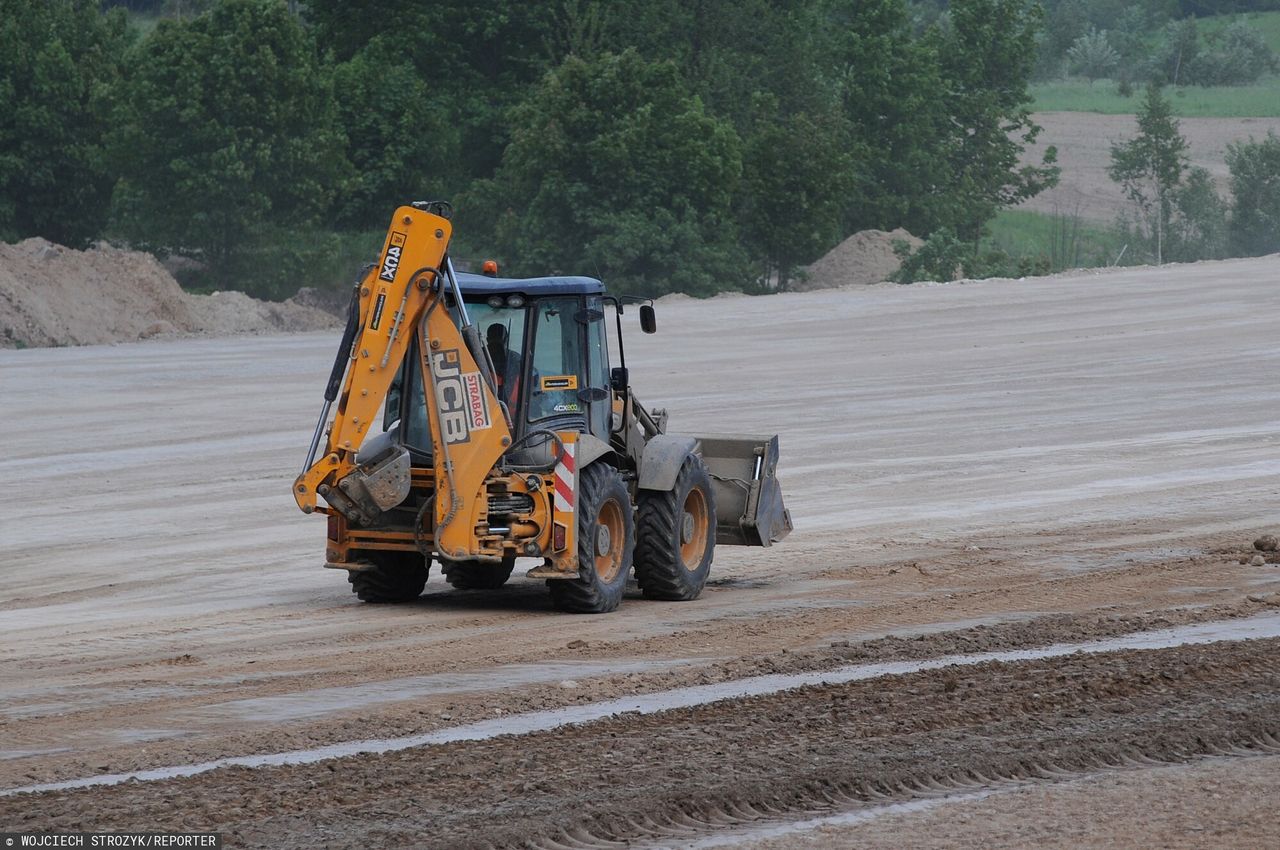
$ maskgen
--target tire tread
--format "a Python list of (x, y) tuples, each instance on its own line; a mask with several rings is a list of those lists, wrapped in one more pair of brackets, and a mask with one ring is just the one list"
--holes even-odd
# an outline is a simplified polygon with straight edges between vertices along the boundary
[(697, 455), (690, 454), (682, 466), (674, 487), (668, 491), (643, 491), (637, 501), (635, 571), (637, 582), (646, 598), (669, 601), (691, 601), (699, 596), (705, 584), (709, 562), (700, 579), (683, 566), (679, 543), (683, 496), (694, 484), (702, 482), (708, 505), (712, 554), (714, 550), (715, 505), (705, 465)]

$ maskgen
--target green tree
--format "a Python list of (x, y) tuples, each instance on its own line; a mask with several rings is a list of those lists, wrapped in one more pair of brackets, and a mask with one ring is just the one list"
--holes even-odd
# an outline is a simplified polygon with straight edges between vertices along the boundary
[(100, 14), (97, 3), (86, 0), (47, 3), (42, 0), (6, 0), (0, 19), (0, 238), (9, 240), (37, 235), (77, 247), (98, 235), (105, 223), (114, 177), (105, 154), (104, 137), (108, 127), (112, 91), (127, 41), (124, 13)]
[(633, 46), (643, 57), (673, 60), (690, 91), (700, 97), (708, 111), (732, 122), (741, 134), (755, 119), (755, 94), (767, 93), (777, 100), (780, 114), (817, 113), (834, 105), (832, 81), (824, 75), (832, 37), (840, 24), (834, 19), (847, 7), (867, 4), (830, 3), (826, 0), (780, 3), (770, 0), (619, 0), (610, 4), (604, 34), (606, 47), (616, 53)]
[(653, 295), (676, 291), (705, 295), (748, 282), (730, 207), (742, 170), (739, 137), (728, 124), (707, 114), (700, 100), (688, 92), (672, 62), (649, 62), (633, 51), (586, 60), (572, 56), (550, 73), (511, 117), (512, 138), (495, 178), (480, 184), (459, 210), (460, 219), (480, 227), (485, 220), (495, 222), (494, 246), (515, 273), (591, 273), (604, 277), (615, 290)]
[(354, 169), (354, 178), (336, 201), (336, 220), (344, 226), (361, 227), (380, 226), (394, 207), (406, 201), (446, 197), (458, 186), (461, 130), (451, 119), (443, 97), (434, 91), (407, 61), (381, 39), (376, 39), (334, 70), (338, 119), (347, 139), (346, 155)]
[(1039, 165), (1019, 165), (1023, 146), (1034, 142), (1042, 129), (1032, 121), (1028, 85), (1041, 18), (1040, 7), (1017, 0), (953, 0), (950, 4), (950, 26), (932, 29), (925, 42), (934, 48), (939, 68), (942, 123), (936, 126), (947, 171), (944, 185), (937, 187), (935, 204), (939, 224), (952, 227), (958, 237), (976, 248), (985, 226), (999, 209), (1020, 203), (1057, 183), (1056, 148), (1050, 147)]
[(1270, 131), (1266, 138), (1260, 141), (1237, 142), (1228, 146), (1226, 160), (1231, 177), (1232, 202), (1229, 229), (1229, 238), (1232, 251), (1235, 255), (1257, 256), (1280, 251), (1280, 137)]
[(1259, 31), (1244, 21), (1235, 21), (1219, 33), (1208, 38), (1208, 49), (1200, 52), (1188, 70), (1188, 81), (1198, 85), (1243, 85), (1256, 82), (1263, 74), (1275, 71), (1279, 67), (1276, 55), (1269, 47)]
[(1149, 243), (1157, 265), (1165, 261), (1165, 242), (1174, 208), (1172, 192), (1180, 185), (1187, 162), (1187, 143), (1180, 133), (1178, 122), (1174, 119), (1169, 101), (1163, 97), (1158, 87), (1153, 85), (1148, 87), (1137, 117), (1138, 135), (1127, 142), (1112, 144), (1108, 173), (1111, 179), (1121, 184), (1124, 193), (1134, 206), (1140, 235)]
[(1156, 81), (1177, 86), (1187, 84), (1187, 71), (1194, 66), (1199, 54), (1200, 46), (1199, 32), (1194, 18), (1187, 18), (1182, 20), (1171, 22), (1164, 28), (1161, 41), (1152, 59), (1153, 77)]
[(1072, 72), (1086, 77), (1091, 85), (1097, 79), (1108, 76), (1119, 62), (1119, 55), (1110, 44), (1106, 31), (1102, 31), (1091, 29), (1077, 39), (1067, 53), (1070, 68)]
[(550, 67), (547, 45), (552, 40), (562, 0), (430, 0), (368, 0), (359, 4), (356, 12), (350, 0), (306, 0), (306, 17), (313, 25), (319, 47), (341, 62), (350, 59), (375, 40), (381, 44), (381, 49), (412, 65), (433, 96), (449, 116), (461, 141), (456, 153), (458, 170), (473, 177), (491, 176), (510, 137), (507, 114)]
[(841, 239), (841, 218), (853, 181), (853, 165), (845, 146), (845, 128), (833, 115), (812, 116), (804, 112), (785, 118), (777, 118), (773, 99), (762, 96), (759, 100), (762, 114), (745, 143), (741, 209), (738, 215), (746, 248), (762, 265), (761, 279), (785, 291), (795, 276), (796, 268), (815, 259)]
[(123, 176), (116, 195), (116, 219), (123, 234), (139, 245), (194, 257), (208, 266), (208, 283), (277, 295), (299, 282), (283, 280), (266, 257), (254, 256), (285, 228), (306, 226), (326, 210), (348, 176), (341, 133), (337, 130), (330, 74), (318, 60), (308, 36), (283, 5), (265, 0), (225, 0), (208, 14), (187, 22), (162, 21), (133, 57), (119, 110), (113, 148)]
[(829, 27), (834, 44), (830, 51), (841, 113), (848, 126), (848, 154), (853, 166), (853, 184), (845, 205), (842, 235), (870, 228), (889, 230), (902, 226), (915, 233), (927, 233), (950, 220), (940, 213), (939, 188), (947, 183), (949, 172), (945, 129), (948, 121), (937, 54), (932, 47), (914, 38), (911, 21), (901, 0), (869, 0), (855, 4), (838, 4), (831, 10)]

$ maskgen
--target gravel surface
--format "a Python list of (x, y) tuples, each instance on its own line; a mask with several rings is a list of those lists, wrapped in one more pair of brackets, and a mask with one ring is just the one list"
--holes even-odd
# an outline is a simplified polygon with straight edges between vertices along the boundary
[[(719, 550), (707, 592), (697, 603), (648, 603), (635, 592), (609, 617), (565, 617), (552, 612), (542, 583), (518, 577), (499, 593), (453, 592), (435, 574), (421, 599), (407, 606), (362, 606), (322, 563), (323, 523), (297, 513), (288, 491), (309, 440), (336, 334), (148, 341), (127, 346), (0, 351), (0, 378), (11, 415), (0, 419), (3, 530), (0, 539), (0, 787), (384, 735), (411, 734), (485, 717), (768, 672), (880, 658), (1036, 644), (1173, 623), (1242, 616), (1267, 608), (1280, 590), (1280, 569), (1252, 541), (1278, 531), (1280, 391), (1272, 305), (1280, 257), (1033, 280), (829, 291), (759, 298), (663, 299), (657, 337), (630, 334), (626, 351), (640, 398), (671, 410), (673, 431), (781, 433), (781, 478), (797, 531), (772, 550)], [(248, 836), (272, 834), (252, 808), (275, 800), (271, 777), (254, 775), (225, 816)], [(500, 776), (477, 762), (471, 785), (507, 788), (502, 817), (526, 810), (526, 770), (517, 763)], [(351, 821), (329, 809), (338, 837), (366, 835), (382, 815), (353, 801)], [(678, 776), (699, 766), (692, 755), (654, 755), (654, 770)], [(174, 808), (214, 818), (200, 793), (181, 793)], [(86, 811), (63, 796), (36, 810), (52, 824), (58, 812)]]

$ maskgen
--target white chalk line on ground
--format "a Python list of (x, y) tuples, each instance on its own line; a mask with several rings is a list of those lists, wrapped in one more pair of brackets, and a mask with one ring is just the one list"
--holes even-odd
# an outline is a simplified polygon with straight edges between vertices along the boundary
[(960, 665), (1037, 660), (1079, 653), (1096, 654), (1129, 650), (1147, 650), (1232, 641), (1280, 637), (1280, 611), (1239, 620), (1210, 622), (1130, 634), (1112, 638), (1035, 648), (952, 655), (919, 660), (857, 664), (826, 671), (764, 675), (720, 683), (687, 687), (576, 706), (510, 715), (403, 737), (349, 741), (301, 750), (224, 758), (199, 763), (100, 775), (0, 790), (0, 796), (113, 785), (131, 781), (147, 782), (186, 777), (228, 767), (254, 768), (311, 764), (330, 759), (391, 752), (464, 741), (484, 740), (506, 735), (524, 735), (607, 718), (622, 713), (649, 714), (674, 709), (698, 706), (725, 700), (771, 694), (806, 686), (841, 684)]

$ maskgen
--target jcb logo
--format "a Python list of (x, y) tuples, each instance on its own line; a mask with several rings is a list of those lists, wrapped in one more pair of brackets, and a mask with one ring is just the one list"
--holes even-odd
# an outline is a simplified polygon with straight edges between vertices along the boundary
[(384, 281), (393, 282), (397, 273), (405, 243), (408, 235), (400, 232), (393, 232), (390, 241), (386, 254), (383, 260), (379, 277)]
[(468, 425), (469, 407), (458, 350), (446, 349), (432, 353), (430, 361), (435, 384), (437, 409), (441, 425), (442, 439), (448, 444), (469, 443), (470, 433)]

